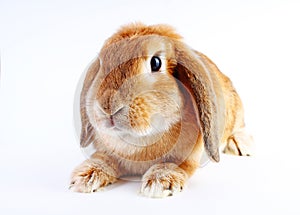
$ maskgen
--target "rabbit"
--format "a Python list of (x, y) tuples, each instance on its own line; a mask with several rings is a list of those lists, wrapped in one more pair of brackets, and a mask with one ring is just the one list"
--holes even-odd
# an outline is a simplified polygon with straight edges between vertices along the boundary
[(206, 155), (210, 161), (219, 162), (219, 149), (226, 153), (242, 156), (249, 156), (252, 142), (251, 136), (245, 131), (244, 114), (242, 102), (229, 78), (222, 74), (214, 63), (205, 55), (192, 49), (183, 42), (183, 38), (169, 25), (152, 25), (148, 26), (141, 23), (133, 23), (121, 27), (118, 31), (105, 41), (100, 53), (87, 70), (80, 96), (80, 109), (81, 123), (80, 146), (85, 148), (92, 144), (95, 150), (91, 157), (75, 168), (71, 176), (70, 189), (76, 192), (93, 193), (127, 176), (141, 176), (141, 186), (140, 193), (147, 197), (160, 198), (173, 195), (182, 191), (187, 180), (201, 164), (200, 160)]

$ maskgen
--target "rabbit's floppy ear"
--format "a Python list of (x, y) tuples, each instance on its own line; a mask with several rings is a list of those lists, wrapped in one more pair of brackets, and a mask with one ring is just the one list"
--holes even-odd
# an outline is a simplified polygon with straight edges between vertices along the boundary
[(216, 92), (215, 93), (214, 84), (218, 83), (216, 77), (211, 77), (214, 76), (212, 71), (210, 71), (211, 68), (207, 67), (199, 55), (184, 44), (178, 41), (179, 42), (175, 42), (175, 56), (177, 64), (174, 70), (173, 76), (185, 85), (191, 92), (195, 100), (199, 115), (199, 121), (203, 139), (205, 148), (208, 155), (211, 160), (218, 162), (219, 160), (219, 155), (220, 131), (220, 116)]
[(80, 106), (81, 126), (80, 143), (81, 147), (86, 147), (91, 143), (92, 143), (95, 137), (95, 131), (90, 121), (89, 120), (87, 113), (86, 104), (87, 106), (87, 95), (90, 88), (94, 79), (95, 79), (96, 75), (100, 68), (100, 61), (97, 57), (91, 64), (88, 69), (86, 73), (81, 93), (80, 98)]

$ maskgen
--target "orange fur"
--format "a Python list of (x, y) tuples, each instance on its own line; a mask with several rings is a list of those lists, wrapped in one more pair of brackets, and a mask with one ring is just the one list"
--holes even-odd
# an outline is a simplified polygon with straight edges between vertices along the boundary
[[(131, 175), (144, 175), (141, 192), (147, 196), (157, 197), (171, 194), (181, 190), (187, 177), (192, 175), (199, 165), (204, 148), (212, 161), (219, 161), (219, 147), (222, 142), (225, 147), (224, 151), (236, 151), (231, 148), (236, 147), (239, 155), (245, 155), (239, 151), (240, 144), (238, 140), (245, 140), (246, 135), (242, 132), (236, 132), (244, 128), (243, 110), (241, 101), (228, 77), (222, 74), (213, 62), (202, 53), (192, 50), (181, 41), (182, 37), (176, 33), (174, 29), (166, 25), (160, 25), (146, 26), (139, 23), (125, 26), (107, 40), (102, 49), (99, 56), (93, 63), (87, 73), (81, 95), (81, 118), (82, 122), (81, 143), (82, 148), (93, 143), (97, 152), (93, 155), (92, 159), (87, 161), (75, 170), (72, 176), (74, 182), (71, 186), (75, 191), (84, 192), (91, 192), (91, 188), (86, 185), (86, 175), (99, 171), (93, 176), (98, 178), (97, 182), (98, 188), (114, 182), (119, 177)], [(165, 71), (153, 73), (149, 72), (149, 60), (153, 56), (159, 56)], [(108, 171), (108, 175), (104, 173), (101, 164)], [(156, 177), (160, 177), (158, 181), (154, 181)], [(94, 167), (98, 162), (99, 168)], [(92, 170), (86, 166), (93, 166)], [(86, 170), (86, 174), (81, 173)]]
[(108, 46), (121, 40), (128, 38), (132, 38), (140, 36), (151, 35), (157, 35), (166, 37), (171, 38), (177, 40), (183, 38), (178, 34), (176, 33), (175, 29), (170, 26), (166, 25), (157, 25), (147, 26), (141, 23), (134, 23), (136, 24), (132, 24), (126, 25), (120, 28), (120, 30), (106, 41), (106, 46)]

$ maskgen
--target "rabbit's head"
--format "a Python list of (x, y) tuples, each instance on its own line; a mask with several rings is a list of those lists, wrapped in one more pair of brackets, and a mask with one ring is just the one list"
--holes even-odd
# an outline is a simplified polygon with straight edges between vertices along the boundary
[(81, 96), (81, 116), (82, 122), (81, 145), (86, 146), (91, 143), (98, 129), (109, 135), (114, 136), (146, 139), (153, 136), (162, 135), (174, 125), (181, 121), (183, 108), (188, 97), (193, 99), (196, 113), (194, 117), (197, 118), (207, 152), (210, 158), (215, 161), (219, 161), (218, 147), (220, 136), (216, 100), (216, 94), (213, 88), (213, 82), (207, 67), (196, 52), (191, 49), (181, 41), (181, 37), (171, 27), (164, 25), (147, 26), (140, 24), (132, 24), (122, 28), (106, 41), (99, 55), (87, 72)]

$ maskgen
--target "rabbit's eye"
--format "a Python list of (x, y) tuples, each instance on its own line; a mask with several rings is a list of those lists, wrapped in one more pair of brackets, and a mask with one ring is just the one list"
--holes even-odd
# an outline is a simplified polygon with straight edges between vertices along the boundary
[(160, 70), (159, 69), (161, 68), (162, 63), (160, 58), (156, 56), (153, 56), (151, 59), (150, 65), (151, 63), (151, 68), (152, 72), (156, 72)]

